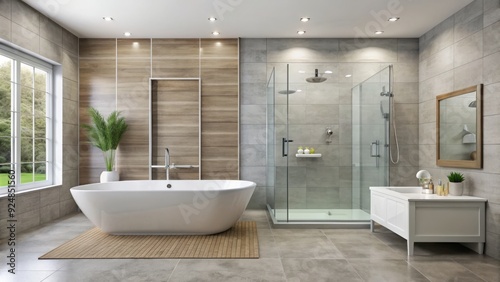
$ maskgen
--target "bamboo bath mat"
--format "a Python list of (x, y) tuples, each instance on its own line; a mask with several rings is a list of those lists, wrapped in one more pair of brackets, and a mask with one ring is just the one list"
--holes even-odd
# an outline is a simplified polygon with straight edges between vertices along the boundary
[(252, 221), (237, 222), (231, 229), (224, 232), (212, 235), (111, 235), (101, 232), (97, 227), (90, 230), (65, 243), (40, 257), (39, 259), (127, 259), (133, 258), (138, 259), (195, 258), (259, 258), (259, 249), (256, 223)]

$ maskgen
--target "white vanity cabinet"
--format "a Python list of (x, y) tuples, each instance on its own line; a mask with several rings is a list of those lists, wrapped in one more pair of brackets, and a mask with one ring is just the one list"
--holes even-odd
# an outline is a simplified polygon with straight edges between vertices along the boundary
[(407, 240), (408, 255), (413, 255), (414, 242), (446, 242), (477, 243), (477, 252), (483, 254), (485, 238), (485, 211), (486, 199), (468, 196), (438, 196), (434, 194), (421, 194), (421, 187), (370, 187), (371, 195), (371, 228), (373, 233), (373, 223), (377, 222)]

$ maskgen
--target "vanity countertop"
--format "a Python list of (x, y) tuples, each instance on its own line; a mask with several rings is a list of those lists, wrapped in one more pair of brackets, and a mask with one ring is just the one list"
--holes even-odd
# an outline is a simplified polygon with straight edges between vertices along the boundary
[(409, 201), (447, 201), (462, 202), (460, 201), (469, 202), (486, 202), (488, 199), (478, 197), (470, 196), (455, 196), (451, 195), (443, 196), (439, 196), (435, 194), (425, 194), (421, 193), (422, 188), (419, 186), (410, 186), (406, 187), (402, 186), (400, 187), (370, 187), (370, 190), (375, 191), (389, 195), (401, 199), (405, 199)]

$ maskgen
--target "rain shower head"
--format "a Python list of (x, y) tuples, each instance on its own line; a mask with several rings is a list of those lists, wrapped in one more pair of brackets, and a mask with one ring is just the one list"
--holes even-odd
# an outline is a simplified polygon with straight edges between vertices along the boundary
[(319, 77), (318, 70), (319, 69), (315, 69), (315, 76), (313, 77), (306, 78), (306, 81), (310, 83), (319, 83), (323, 82), (327, 80), (327, 78), (320, 76)]
[(292, 94), (298, 92), (295, 90), (290, 89), (288, 90), (283, 90), (277, 92), (280, 94)]

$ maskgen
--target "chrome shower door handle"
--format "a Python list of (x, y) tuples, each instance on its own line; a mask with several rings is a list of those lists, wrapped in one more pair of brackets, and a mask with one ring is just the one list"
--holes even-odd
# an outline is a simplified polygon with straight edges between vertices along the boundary
[(373, 142), (372, 142), (370, 146), (370, 155), (371, 157), (375, 157), (375, 163), (376, 167), (379, 167), (380, 152), (379, 153), (380, 142), (381, 141), (377, 140)]
[(377, 140), (373, 142), (372, 142), (370, 146), (370, 156), (373, 157), (380, 157), (379, 150), (379, 146), (380, 142), (381, 141)]
[[(288, 156), (287, 154), (289, 145), (288, 145), (289, 142), (293, 142), (293, 140), (287, 140), (286, 138), (282, 138), (282, 157), (284, 157)], [(285, 150), (285, 145), (286, 147), (286, 148)], [(288, 144), (287, 145), (286, 145), (284, 144)]]

